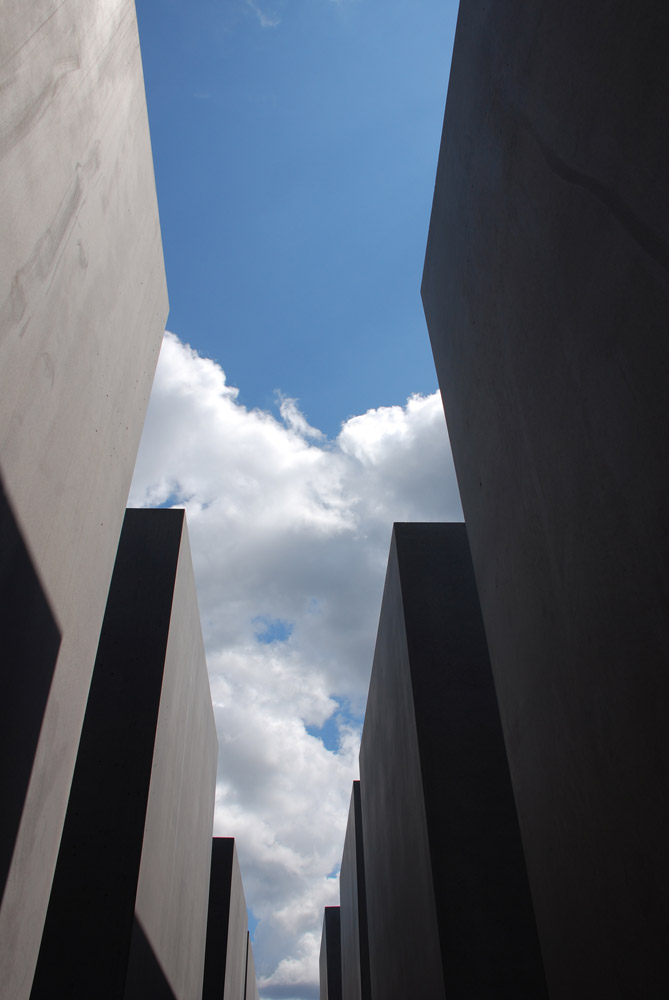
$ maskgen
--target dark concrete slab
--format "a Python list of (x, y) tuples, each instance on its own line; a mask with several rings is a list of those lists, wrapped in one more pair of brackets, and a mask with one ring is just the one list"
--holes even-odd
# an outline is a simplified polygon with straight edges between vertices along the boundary
[(604, 8), (575, 2), (482, 4), (463, 0), (460, 9), (423, 282), (423, 298), (448, 424), (494, 671), (551, 995), (557, 997), (664, 995), (669, 989), (669, 962), (665, 930), (669, 923), (669, 801), (665, 793), (669, 765), (669, 615), (669, 535), (665, 518), (669, 485), (669, 337), (669, 134), (667, 118), (669, 11), (665, 4), (614, 2)]
[(463, 524), (395, 524), (393, 534), (360, 753), (360, 780), (372, 996), (388, 998), (414, 996), (439, 997), (546, 997), (546, 992), (503, 739), (465, 529)]
[(360, 782), (354, 780), (339, 879), (340, 891), (340, 917), (342, 992), (346, 1000), (370, 1000), (369, 952), (361, 806)]
[(95, 665), (61, 845), (31, 997), (95, 997), (104, 1000), (132, 1000), (146, 995), (159, 970), (177, 1000), (200, 997), (202, 986), (217, 747), (183, 511), (130, 509), (126, 514)]
[(325, 907), (321, 943), (319, 963), (320, 985), (320, 1000), (342, 1000), (341, 952), (340, 907)]
[[(0, 117), (0, 234), (0, 473), (5, 491), (61, 638), (47, 696), (0, 910), (0, 983), (10, 1000), (27, 1000), (40, 942), (111, 575), (140, 436), (168, 308), (134, 0), (105, 0), (103, 7), (88, 0), (6, 0), (2, 3)], [(9, 657), (2, 662), (0, 682), (5, 690), (16, 668)], [(15, 627), (34, 628), (31, 611), (19, 608)], [(42, 698), (44, 677), (35, 666), (36, 699)], [(11, 752), (26, 761), (23, 737)]]
[(213, 839), (212, 845), (204, 978), (202, 1000), (245, 1000), (248, 976), (248, 916), (234, 838), (217, 838)]
[(214, 838), (212, 845), (205, 962), (203, 985), (203, 1000), (221, 1000), (224, 994), (229, 922), (231, 905), (231, 895), (234, 852), (234, 838)]

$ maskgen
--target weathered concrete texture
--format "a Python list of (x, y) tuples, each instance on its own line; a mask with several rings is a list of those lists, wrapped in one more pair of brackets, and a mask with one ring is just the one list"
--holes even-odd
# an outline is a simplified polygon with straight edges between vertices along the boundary
[[(0, 977), (5, 998), (26, 998), (36, 959), (94, 660), (126, 499), (167, 310), (167, 300), (135, 12), (132, 0), (109, 0), (101, 5), (82, 0), (7, 0), (2, 4), (0, 124), (0, 468), (5, 490), (62, 640), (46, 706), (0, 913)], [(30, 688), (32, 675), (21, 675)], [(3, 564), (12, 555), (2, 550)]]
[(126, 514), (101, 636), (31, 1000), (55, 996), (120, 1000), (172, 993), (177, 1000), (200, 1000), (202, 993), (217, 750), (217, 743), (183, 510), (129, 510)]
[(360, 752), (360, 780), (372, 996), (392, 999), (406, 996), (544, 998), (546, 992), (503, 738), (464, 524), (395, 524), (393, 534)]
[(360, 782), (354, 780), (352, 792), (339, 880), (340, 888), (340, 917), (342, 993), (346, 1000), (370, 1000), (370, 983), (366, 896), (361, 805)]
[(214, 838), (212, 845), (204, 981), (202, 1000), (244, 1000), (247, 980), (248, 916), (234, 838)]
[(320, 1000), (342, 1000), (342, 981), (340, 919), (340, 907), (325, 907), (319, 960)]
[(552, 998), (665, 995), (669, 990), (669, 854), (668, 741), (669, 687), (669, 535), (665, 518), (669, 485), (669, 337), (669, 134), (667, 116), (669, 9), (664, 4), (615, 2), (603, 9), (569, 0), (484, 5), (462, 0), (459, 16), (423, 283), (423, 297), (448, 424), (496, 681), (534, 901)]

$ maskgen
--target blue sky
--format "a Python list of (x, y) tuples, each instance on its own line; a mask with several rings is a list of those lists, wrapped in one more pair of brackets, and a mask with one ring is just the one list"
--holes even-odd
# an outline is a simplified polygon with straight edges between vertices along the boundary
[(220, 748), (214, 833), (237, 838), (262, 1000), (315, 1000), (318, 996), (318, 956), (323, 907), (338, 903), (338, 873), (379, 613), (392, 523), (404, 520), (460, 520), (461, 510), (419, 293), (456, 16), (456, 4), (435, 0), (137, 0), (137, 6), (171, 309), (131, 491), (130, 506), (185, 506)]
[(203, 353), (219, 361), (246, 405), (272, 408), (276, 388), (297, 399), (311, 424), (334, 436), (341, 421), (374, 406), (403, 403), (411, 392), (433, 392), (436, 382), (419, 296), (419, 290), (453, 38), (456, 4), (437, 0), (263, 0), (255, 6), (244, 0), (140, 0), (137, 5), (171, 308), (168, 327)]

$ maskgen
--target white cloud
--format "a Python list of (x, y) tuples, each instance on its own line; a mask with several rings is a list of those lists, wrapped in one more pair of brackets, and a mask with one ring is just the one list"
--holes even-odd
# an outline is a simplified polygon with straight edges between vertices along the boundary
[[(220, 748), (215, 833), (236, 837), (248, 905), (260, 920), (254, 936), (256, 965), (264, 997), (314, 997), (323, 906), (337, 904), (337, 877), (328, 877), (340, 862), (352, 780), (356, 777), (359, 727), (369, 676), (393, 520), (457, 520), (461, 514), (439, 395), (411, 397), (405, 405), (375, 409), (346, 421), (334, 442), (307, 423), (295, 400), (279, 395), (279, 415), (241, 407), (221, 368), (166, 333), (129, 500), (133, 506), (169, 504), (186, 506)], [(318, 729), (330, 719), (339, 735), (339, 751), (331, 752), (306, 727)]]
[(272, 28), (276, 27), (281, 23), (281, 19), (276, 15), (272, 15), (263, 10), (252, 0), (245, 0), (246, 4), (253, 12), (256, 16), (262, 28)]

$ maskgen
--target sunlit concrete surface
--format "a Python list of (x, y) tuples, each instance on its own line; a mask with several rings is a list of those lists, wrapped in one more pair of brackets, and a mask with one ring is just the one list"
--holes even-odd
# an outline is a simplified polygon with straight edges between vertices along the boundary
[[(0, 915), (0, 980), (6, 1000), (28, 997), (46, 908), (99, 633), (132, 471), (167, 312), (167, 299), (134, 3), (129, 0), (107, 0), (103, 5), (82, 0), (8, 0), (2, 5), (0, 39), (0, 372), (0, 472), (4, 491), (61, 639), (41, 722), (31, 745), (18, 748), (25, 771), (23, 815), (14, 822)], [(30, 672), (24, 673), (25, 685), (1, 711), (13, 714), (30, 694)]]

